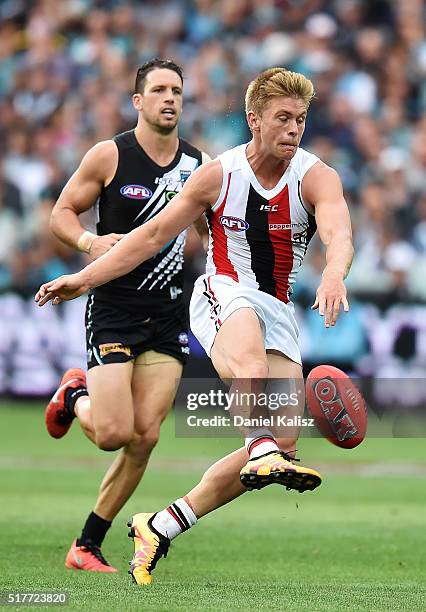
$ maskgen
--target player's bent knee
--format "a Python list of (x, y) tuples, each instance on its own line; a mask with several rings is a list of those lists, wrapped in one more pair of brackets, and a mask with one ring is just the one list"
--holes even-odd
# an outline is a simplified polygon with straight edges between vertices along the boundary
[(113, 429), (102, 429), (96, 432), (96, 444), (101, 450), (110, 451), (114, 451), (119, 449), (128, 444), (131, 440), (132, 436), (130, 431), (121, 430)]
[(141, 433), (137, 433), (133, 438), (131, 442), (132, 452), (135, 455), (140, 455), (142, 459), (153, 450), (157, 443), (159, 439), (160, 432), (159, 428), (151, 428)]
[(267, 379), (269, 371), (267, 360), (259, 359), (252, 359), (245, 357), (244, 360), (239, 363), (236, 363), (231, 366), (234, 378), (247, 379)]

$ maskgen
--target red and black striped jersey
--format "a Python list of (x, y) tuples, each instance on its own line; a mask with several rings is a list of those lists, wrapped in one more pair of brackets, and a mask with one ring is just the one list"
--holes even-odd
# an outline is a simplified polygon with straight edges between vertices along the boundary
[(210, 235), (206, 269), (207, 274), (223, 274), (231, 277), (236, 281), (273, 295), (283, 302), (288, 302), (298, 269), (302, 263), (309, 242), (316, 230), (314, 211), (302, 198), (301, 186), (304, 175), (320, 159), (300, 147), (274, 189), (267, 190), (261, 186), (247, 159), (245, 152), (247, 143), (227, 151), (218, 157), (223, 167), (223, 181), (219, 198), (207, 214)]

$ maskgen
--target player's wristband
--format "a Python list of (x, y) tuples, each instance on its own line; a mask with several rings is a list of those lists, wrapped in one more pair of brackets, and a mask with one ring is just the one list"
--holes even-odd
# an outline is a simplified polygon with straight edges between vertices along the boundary
[(91, 248), (94, 241), (97, 237), (97, 235), (92, 233), (88, 231), (84, 231), (79, 238), (77, 244), (77, 249), (88, 254), (90, 253)]

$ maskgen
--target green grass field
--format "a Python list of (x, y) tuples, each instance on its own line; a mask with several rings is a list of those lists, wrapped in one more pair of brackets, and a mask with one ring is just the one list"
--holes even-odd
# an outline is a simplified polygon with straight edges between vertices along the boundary
[(75, 425), (67, 437), (59, 441), (51, 440), (44, 431), (42, 405), (12, 404), (0, 408), (1, 447), (0, 454), (0, 590), (69, 592), (69, 609), (134, 611), (213, 610), (306, 610), (310, 611), (371, 610), (426, 611), (426, 444), (424, 439), (370, 439), (352, 451), (337, 449), (323, 439), (301, 440), (300, 449), (304, 463), (322, 469), (326, 481), (316, 492), (301, 495), (275, 486), (248, 494), (204, 519), (191, 531), (173, 542), (168, 558), (160, 561), (154, 573), (155, 584), (148, 588), (135, 587), (126, 572), (133, 548), (124, 523), (133, 512), (156, 510), (185, 493), (198, 480), (206, 466), (238, 444), (238, 440), (175, 439), (172, 417), (163, 426), (162, 438), (139, 490), (115, 521), (103, 548), (105, 555), (121, 572), (113, 576), (66, 571), (63, 560), (72, 540), (79, 533), (83, 520), (92, 508), (101, 478), (112, 457), (92, 446)]

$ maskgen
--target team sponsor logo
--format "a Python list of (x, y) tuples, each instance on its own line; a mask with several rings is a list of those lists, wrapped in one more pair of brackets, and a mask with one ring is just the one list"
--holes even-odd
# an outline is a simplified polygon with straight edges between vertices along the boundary
[[(269, 230), (275, 231), (276, 230), (289, 230), (301, 227), (303, 228), (307, 228), (308, 227), (308, 223), (289, 223), (285, 224), (281, 223), (277, 223), (273, 224), (269, 224)], [(296, 236), (298, 236), (298, 234), (294, 234), (293, 238), (297, 240)], [(307, 230), (303, 230), (303, 231), (299, 233), (301, 234), (305, 231)]]
[(352, 438), (359, 433), (357, 428), (350, 417), (338, 393), (336, 386), (331, 378), (325, 377), (316, 382), (314, 389), (315, 394), (320, 404), (323, 413), (335, 435), (340, 442)]
[(302, 230), (304, 231), (298, 232), (293, 234), (293, 241), (300, 244), (305, 245), (307, 244), (308, 240), (308, 236), (307, 229)]
[(235, 217), (222, 215), (219, 220), (221, 225), (232, 231), (238, 232), (242, 231), (246, 231), (249, 227), (249, 223), (242, 219)]
[(99, 345), (99, 350), (101, 358), (102, 358), (111, 353), (123, 353), (131, 357), (131, 351), (130, 347), (126, 347), (121, 343), (106, 343)]
[(277, 212), (278, 210), (278, 204), (272, 205), (265, 205), (263, 203), (260, 207), (260, 211), (273, 212)]
[(177, 183), (183, 184), (190, 177), (192, 173), (191, 171), (180, 170), (179, 179), (176, 174), (169, 176), (156, 177), (154, 182), (158, 185), (172, 185), (176, 186)]
[(164, 177), (156, 177), (155, 180), (155, 184), (166, 185), (168, 185), (175, 184), (177, 181), (176, 177), (168, 177), (162, 176)]
[(166, 191), (165, 194), (165, 201), (166, 203), (170, 202), (177, 193), (176, 191)]
[(120, 188), (120, 194), (127, 198), (139, 200), (151, 198), (152, 194), (151, 190), (144, 186), (135, 184), (131, 184), (129, 185), (125, 185)]
[(178, 340), (180, 344), (185, 346), (188, 345), (189, 341), (188, 336), (186, 332), (181, 332), (178, 337)]

